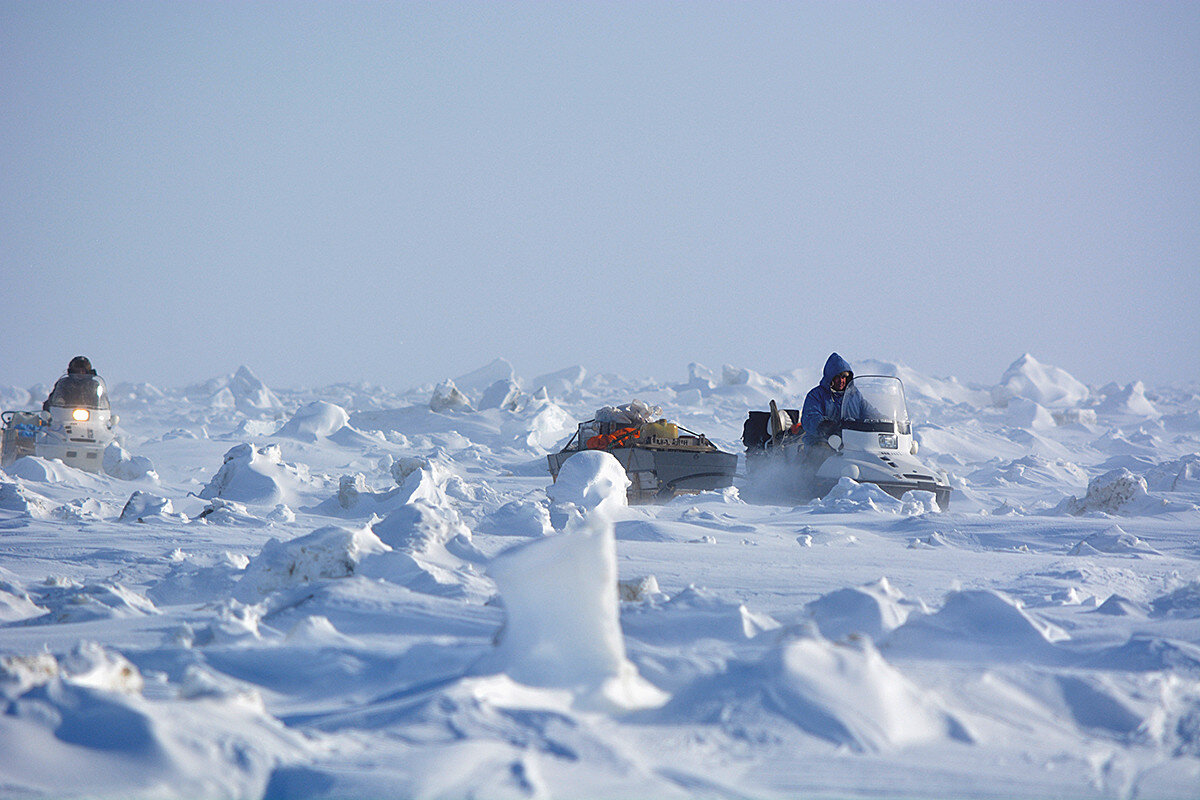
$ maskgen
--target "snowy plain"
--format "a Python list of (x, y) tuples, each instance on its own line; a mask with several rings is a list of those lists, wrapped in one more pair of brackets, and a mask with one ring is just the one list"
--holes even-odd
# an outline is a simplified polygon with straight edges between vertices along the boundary
[[(502, 359), (446, 383), (398, 392), (361, 384), (287, 390), (265, 386), (249, 369), (183, 389), (124, 383), (109, 386), (122, 437), (99, 476), (27, 456), (0, 473), (0, 797), (245, 798), (1097, 797), (1188, 798), (1200, 797), (1200, 386), (1086, 385), (1026, 354), (988, 386), (920, 375), (900, 364), (855, 361), (856, 371), (902, 377), (923, 459), (950, 474), (955, 492), (946, 512), (846, 482), (816, 501), (757, 502), (742, 476), (731, 489), (630, 508), (623, 501), (623, 472), (601, 453), (580, 454), (552, 487), (544, 459), (601, 406), (640, 400), (738, 454), (746, 410), (798, 404), (818, 377), (817, 368), (776, 375), (691, 364), (675, 382), (590, 374), (583, 366), (523, 379)], [(0, 387), (2, 408), (37, 408), (49, 387)]]

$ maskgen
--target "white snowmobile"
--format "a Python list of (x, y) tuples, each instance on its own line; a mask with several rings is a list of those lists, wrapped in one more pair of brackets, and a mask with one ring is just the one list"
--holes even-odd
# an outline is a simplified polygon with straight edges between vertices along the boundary
[(57, 382), (44, 411), (7, 411), (2, 414), (3, 432), (0, 441), (0, 465), (6, 466), (22, 456), (33, 455), (48, 459), (58, 459), (70, 466), (92, 472), (102, 472), (104, 450), (115, 438), (115, 429), (118, 419), (112, 415), (104, 380), (93, 374), (70, 374)]
[(918, 447), (913, 438), (902, 382), (893, 376), (864, 375), (854, 377), (846, 389), (841, 404), (841, 416), (834, 429), (820, 432), (824, 440), (813, 446), (806, 446), (793, 420), (798, 419), (799, 412), (776, 409), (772, 401), (772, 412), (751, 411), (744, 427), (743, 442), (746, 446), (747, 469), (752, 481), (760, 476), (771, 474), (789, 477), (788, 487), (807, 497), (822, 497), (845, 476), (861, 483), (872, 483), (898, 499), (911, 489), (933, 492), (941, 510), (948, 509), (951, 492), (947, 474), (924, 465), (917, 457)]

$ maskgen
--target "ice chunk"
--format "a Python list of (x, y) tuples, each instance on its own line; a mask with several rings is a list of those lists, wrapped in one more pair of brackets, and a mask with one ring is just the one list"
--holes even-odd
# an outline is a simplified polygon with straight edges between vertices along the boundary
[(228, 382), (227, 387), (233, 398), (237, 409), (249, 415), (280, 411), (283, 406), (277, 396), (246, 366), (242, 364)]
[(642, 678), (627, 657), (620, 627), (615, 540), (612, 521), (594, 514), (562, 534), (543, 538), (505, 551), (494, 559), (488, 568), (503, 597), (505, 620), (493, 662), (513, 679), (529, 686), (571, 689), (583, 707), (628, 709), (661, 705), (667, 696)]
[(1015, 398), (1023, 398), (1047, 408), (1068, 408), (1077, 406), (1087, 400), (1090, 393), (1086, 386), (1062, 369), (1040, 363), (1027, 353), (1011, 365), (991, 392), (993, 403), (1002, 408)]
[(349, 421), (349, 414), (340, 406), (324, 401), (317, 400), (304, 405), (281, 427), (276, 435), (312, 442), (329, 437), (346, 427)]
[(290, 502), (295, 491), (307, 477), (307, 470), (283, 463), (279, 445), (271, 444), (256, 448), (244, 443), (231, 448), (225, 455), (222, 467), (198, 496), (204, 499), (221, 498), (249, 504), (274, 506), (282, 502)]
[(598, 512), (607, 515), (617, 513), (628, 505), (627, 490), (630, 482), (624, 469), (613, 455), (596, 449), (575, 453), (563, 463), (556, 482), (546, 489), (553, 505), (561, 507), (572, 505), (582, 513)]
[[(581, 366), (577, 365), (539, 376), (529, 383), (531, 390), (546, 391), (544, 396), (561, 397), (568, 395), (581, 387), (587, 375), (587, 371)], [(535, 392), (535, 400), (538, 393)]]
[(369, 555), (391, 550), (369, 528), (349, 529), (337, 526), (325, 526), (305, 536), (283, 542), (277, 539), (270, 539), (257, 556), (252, 559), (234, 589), (234, 597), (246, 602), (256, 602), (269, 593), (292, 586), (312, 583), (319, 580), (345, 577), (354, 573), (359, 562)]
[(61, 671), (70, 682), (82, 686), (127, 694), (139, 694), (143, 688), (144, 682), (141, 674), (135, 666), (119, 653), (108, 650), (94, 642), (80, 642), (60, 663)]
[(1097, 512), (1113, 515), (1135, 516), (1145, 514), (1154, 514), (1193, 508), (1192, 506), (1168, 502), (1149, 494), (1146, 479), (1123, 468), (1118, 468), (1105, 473), (1089, 482), (1086, 495), (1082, 498), (1067, 498), (1054, 509), (1054, 513), (1081, 515)]
[(1030, 614), (1015, 599), (994, 590), (964, 590), (948, 593), (941, 609), (930, 615), (914, 615), (889, 635), (886, 646), (914, 656), (929, 657), (1002, 659), (1006, 657), (1025, 659), (1055, 660), (1058, 655), (1053, 643), (1069, 638), (1063, 630)]
[(436, 386), (429, 405), (431, 410), (435, 412), (443, 412), (449, 410), (468, 411), (472, 410), (469, 399), (457, 388), (452, 380), (447, 379)]
[(483, 519), (476, 529), (481, 533), (497, 535), (539, 537), (553, 533), (548, 510), (545, 504), (528, 500), (514, 500), (504, 505)]
[[(825, 497), (813, 501), (810, 505), (815, 512), (824, 513), (852, 513), (862, 511), (897, 514), (904, 513), (906, 508), (905, 503), (891, 496), (875, 485), (868, 483), (859, 483), (848, 477), (842, 477)], [(914, 504), (908, 507), (913, 511), (917, 510)]]
[(891, 586), (886, 577), (878, 581), (858, 587), (838, 589), (807, 604), (805, 608), (826, 638), (836, 639), (852, 634), (864, 634), (878, 640), (883, 635), (903, 624), (915, 606), (905, 602), (903, 594)]
[(493, 409), (499, 409), (509, 411), (516, 411), (521, 407), (524, 396), (515, 380), (506, 378), (498, 380), (491, 384), (483, 391), (479, 404), (480, 410)]
[[(512, 364), (503, 358), (496, 358), (487, 365), (468, 373), (455, 378), (453, 382), (461, 391), (475, 395), (487, 388), (500, 383), (506, 383), (516, 387), (516, 375)], [(481, 404), (480, 408), (495, 407), (485, 405)]]
[(175, 513), (170, 500), (145, 491), (136, 491), (129, 498), (122, 510), (119, 519), (125, 522), (144, 522), (155, 521), (185, 523), (189, 520), (184, 515)]
[(966, 728), (944, 709), (936, 697), (915, 685), (887, 662), (868, 639), (851, 639), (844, 643), (833, 643), (817, 636), (785, 637), (766, 659), (768, 693), (782, 714), (810, 733), (857, 750), (874, 752), (948, 737), (962, 741), (973, 740)]
[(1070, 552), (1073, 555), (1110, 554), (1138, 554), (1161, 555), (1159, 551), (1147, 545), (1144, 541), (1114, 525), (1105, 531), (1091, 534), (1078, 543)]
[(108, 444), (103, 453), (103, 471), (110, 476), (123, 480), (129, 481), (146, 479), (157, 485), (159, 478), (150, 459), (143, 456), (133, 456), (115, 441)]
[(1139, 380), (1124, 387), (1112, 383), (1105, 386), (1100, 391), (1104, 398), (1098, 407), (1099, 411), (1106, 413), (1126, 414), (1132, 416), (1155, 419), (1162, 416), (1152, 402), (1146, 397), (1144, 384)]
[(1021, 397), (1014, 397), (1007, 402), (1006, 413), (1006, 423), (1012, 426), (1032, 430), (1044, 430), (1056, 427), (1056, 422), (1053, 416), (1045, 407), (1034, 401)]

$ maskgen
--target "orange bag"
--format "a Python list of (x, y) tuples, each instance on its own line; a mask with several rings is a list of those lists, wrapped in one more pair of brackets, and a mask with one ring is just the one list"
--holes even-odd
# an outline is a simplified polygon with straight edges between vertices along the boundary
[(640, 429), (631, 427), (616, 430), (609, 434), (600, 434), (590, 437), (586, 443), (588, 449), (607, 450), (617, 447), (625, 446), (629, 440), (640, 437)]

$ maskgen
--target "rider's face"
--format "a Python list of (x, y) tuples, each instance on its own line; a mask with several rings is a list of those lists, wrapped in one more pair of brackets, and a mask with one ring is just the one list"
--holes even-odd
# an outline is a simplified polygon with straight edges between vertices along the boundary
[(836, 391), (844, 391), (849, 382), (851, 375), (849, 372), (842, 372), (834, 377), (831, 382), (831, 387)]

